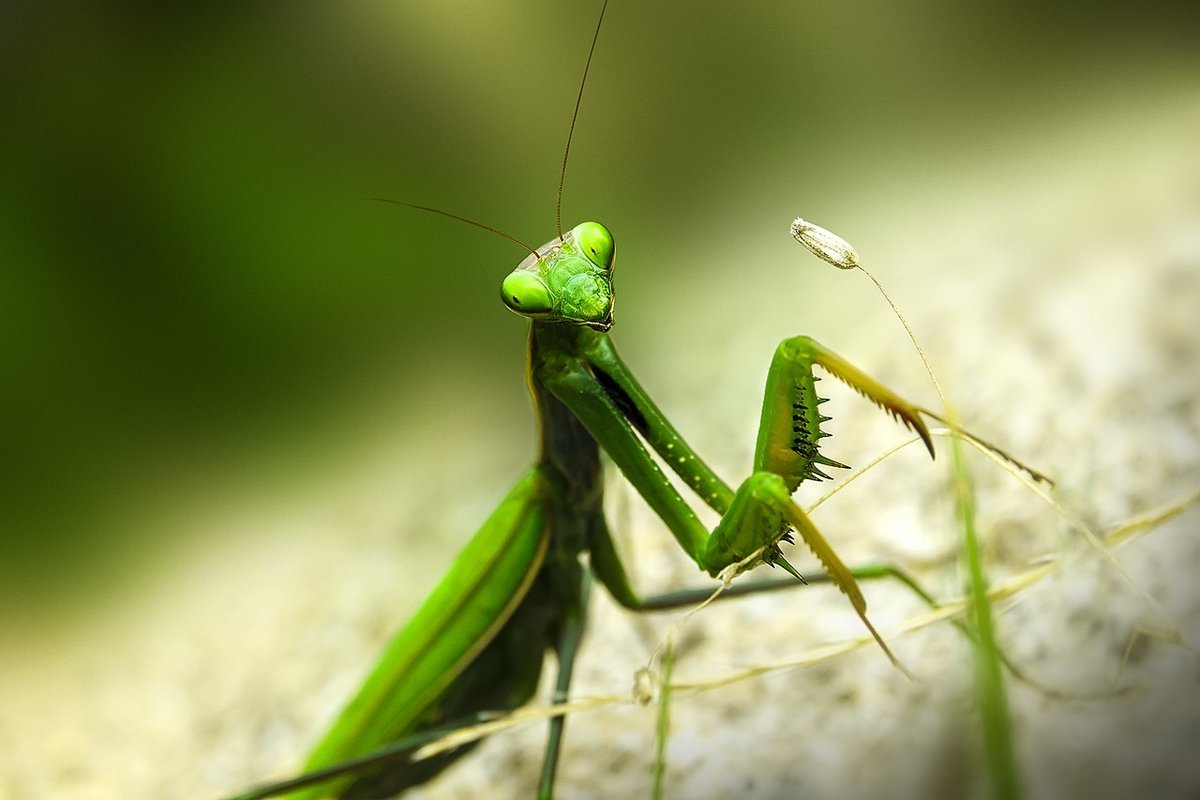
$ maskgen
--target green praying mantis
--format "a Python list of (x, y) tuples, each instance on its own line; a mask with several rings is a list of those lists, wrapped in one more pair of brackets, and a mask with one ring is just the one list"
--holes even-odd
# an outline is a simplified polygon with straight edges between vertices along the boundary
[[(685, 607), (710, 594), (710, 589), (643, 598), (633, 588), (604, 516), (602, 450), (664, 523), (680, 547), (705, 574), (730, 577), (763, 563), (782, 568), (791, 577), (733, 585), (722, 597), (740, 596), (807, 582), (785, 559), (780, 545), (798, 536), (825, 566), (825, 574), (807, 576), (839, 587), (887, 656), (896, 661), (870, 621), (856, 577), (876, 577), (886, 569), (850, 570), (791, 496), (803, 481), (829, 479), (828, 470), (847, 467), (822, 452), (826, 422), (814, 367), (847, 384), (916, 433), (933, 457), (932, 437), (924, 419), (942, 417), (908, 401), (807, 335), (785, 339), (775, 350), (766, 382), (751, 474), (734, 489), (716, 474), (682, 437), (646, 393), (618, 353), (608, 333), (614, 323), (616, 243), (613, 234), (599, 222), (583, 222), (564, 232), (559, 211), (558, 233), (540, 248), (524, 246), (529, 255), (502, 281), (500, 295), (505, 307), (528, 320), (527, 381), (541, 431), (537, 462), (516, 483), (459, 554), (445, 576), (391, 643), (365, 682), (309, 756), (303, 778), (262, 787), (239, 797), (386, 797), (429, 780), (471, 749), (469, 745), (422, 761), (404, 755), (443, 732), (471, 724), (484, 714), (516, 709), (534, 696), (547, 651), (558, 661), (552, 701), (566, 702), (593, 583), (598, 580), (620, 605), (635, 612)], [(566, 717), (552, 717), (537, 796), (551, 798)], [(721, 517), (710, 531), (663, 472), (659, 460)], [(559, 206), (575, 121), (573, 117), (560, 177)], [(494, 231), (487, 226), (435, 209), (412, 205)], [(589, 67), (604, 14), (602, 9), (587, 61)], [(577, 117), (587, 74), (586, 66), (574, 112)]]

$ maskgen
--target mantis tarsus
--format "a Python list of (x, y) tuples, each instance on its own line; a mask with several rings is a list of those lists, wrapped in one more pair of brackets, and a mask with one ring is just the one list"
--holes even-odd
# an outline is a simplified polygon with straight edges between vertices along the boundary
[[(567, 698), (576, 651), (584, 630), (588, 597), (594, 576), (623, 607), (643, 611), (694, 603), (691, 593), (641, 598), (632, 588), (603, 515), (601, 449), (617, 465), (700, 569), (714, 576), (728, 569), (743, 570), (761, 563), (776, 565), (803, 581), (783, 556), (779, 543), (797, 534), (825, 565), (826, 578), (839, 587), (890, 658), (890, 652), (870, 623), (854, 576), (791, 497), (802, 481), (829, 478), (825, 470), (846, 466), (821, 452), (825, 421), (814, 366), (843, 381), (918, 434), (933, 456), (932, 439), (922, 416), (937, 416), (909, 402), (808, 336), (789, 337), (777, 347), (767, 378), (751, 475), (734, 489), (712, 471), (657, 408), (618, 355), (608, 333), (613, 324), (615, 241), (607, 227), (586, 221), (565, 232), (559, 234), (527, 256), (502, 283), (501, 298), (509, 309), (529, 320), (527, 377), (541, 432), (538, 457), (462, 551), (445, 577), (388, 647), (375, 669), (309, 758), (306, 771), (333, 768), (406, 737), (469, 722), (482, 712), (515, 709), (535, 693), (546, 651), (555, 651), (559, 668), (553, 695), (557, 703)], [(389, 795), (431, 778), (470, 748), (418, 762), (400, 760), (358, 768), (340, 768), (337, 776), (288, 796), (376, 797)], [(722, 518), (708, 531), (662, 472), (651, 451)], [(565, 718), (552, 718), (538, 796), (551, 796)], [(729, 596), (779, 588), (781, 580), (741, 586)], [(291, 790), (283, 784), (247, 794), (257, 797)]]

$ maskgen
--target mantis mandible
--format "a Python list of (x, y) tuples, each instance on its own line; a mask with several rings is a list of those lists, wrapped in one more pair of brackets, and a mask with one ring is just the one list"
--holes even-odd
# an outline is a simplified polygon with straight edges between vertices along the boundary
[[(575, 121), (573, 116), (560, 178), (558, 234), (537, 249), (519, 242), (530, 254), (501, 282), (501, 300), (508, 309), (528, 320), (527, 380), (541, 432), (537, 458), (466, 545), (439, 584), (385, 650), (381, 660), (306, 761), (305, 772), (328, 770), (329, 775), (287, 795), (294, 798), (388, 796), (430, 779), (471, 748), (466, 747), (422, 761), (393, 760), (356, 766), (352, 761), (401, 740), (466, 724), (489, 712), (516, 709), (534, 696), (546, 651), (553, 651), (559, 664), (553, 702), (566, 702), (593, 580), (598, 580), (619, 604), (635, 612), (692, 605), (695, 592), (643, 598), (633, 590), (603, 514), (603, 450), (701, 570), (713, 576), (766, 564), (780, 567), (793, 577), (735, 586), (725, 597), (775, 589), (806, 580), (786, 560), (779, 545), (798, 535), (824, 565), (826, 574), (809, 578), (831, 581), (841, 590), (889, 658), (896, 661), (871, 624), (854, 575), (791, 496), (803, 481), (830, 478), (824, 470), (846, 467), (823, 452), (824, 422), (814, 366), (847, 384), (916, 433), (933, 457), (932, 437), (923, 417), (941, 418), (909, 402), (815, 340), (801, 335), (780, 342), (771, 361), (765, 388), (751, 474), (734, 490), (695, 453), (653, 402), (619, 356), (608, 333), (614, 322), (615, 237), (604, 225), (589, 221), (561, 230), (562, 185)], [(565, 716), (553, 717), (537, 796), (551, 797)], [(650, 450), (721, 517), (710, 531), (669, 481)], [(286, 782), (250, 792), (241, 797), (264, 797), (294, 790), (300, 783)], [(403, 203), (494, 231), (488, 226), (435, 209)], [(587, 61), (589, 67), (604, 14), (602, 9)], [(577, 116), (587, 75), (586, 66), (574, 112)]]

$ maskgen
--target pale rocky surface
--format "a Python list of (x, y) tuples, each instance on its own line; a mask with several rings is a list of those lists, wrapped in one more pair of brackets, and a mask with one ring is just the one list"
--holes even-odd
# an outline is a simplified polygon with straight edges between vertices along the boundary
[[(462, 541), (509, 484), (484, 451), (472, 462), (470, 499), (433, 479), (462, 467), (435, 436), (410, 434), (331, 477), (326, 488), (248, 511), (214, 511), (212, 543), (186, 555), (134, 604), (65, 638), (11, 645), (0, 668), (0, 796), (8, 798), (211, 798), (291, 769), (388, 637), (448, 563), (453, 546), (422, 535), (433, 530)], [(1200, 487), (1200, 168), (1195, 97), (1164, 100), (1160, 117), (1133, 121), (1098, 110), (1087, 146), (1072, 154), (1006, 153), (970, 179), (988, 186), (973, 203), (909, 204), (904, 185), (866, 200), (855, 217), (818, 221), (851, 240), (907, 313), (967, 423), (1058, 478), (1058, 497), (1097, 531), (1181, 497)], [(1198, 509), (1116, 551), (1129, 579), (1164, 607), (1166, 620), (1037, 498), (982, 458), (972, 458), (989, 571), (998, 581), (1053, 553), (1065, 561), (1063, 570), (1000, 608), (1001, 642), (1020, 668), (1049, 686), (1100, 698), (1060, 700), (1010, 682), (1021, 775), (1029, 797), (1195, 797), (1200, 791), (1200, 657), (1157, 636), (1138, 637), (1121, 672), (1122, 655), (1136, 632), (1176, 629), (1192, 647), (1200, 647)], [(917, 679), (909, 682), (875, 648), (674, 700), (666, 796), (676, 798), (985, 797), (967, 646), (945, 623), (891, 642)], [(756, 211), (778, 221), (776, 239), (725, 242), (717, 260), (750, 250), (764, 270), (765, 307), (753, 315), (734, 305), (719, 280), (699, 282), (678, 303), (712, 310), (703, 321), (683, 321), (626, 356), (685, 434), (731, 479), (747, 469), (763, 372), (775, 341), (790, 333), (809, 332), (902, 392), (934, 400), (902, 329), (865, 279), (822, 266), (787, 238), (787, 224), (803, 207)], [(945, 446), (933, 466), (912, 447), (814, 515), (848, 562), (891, 560), (913, 569), (941, 597), (958, 593)], [(711, 607), (684, 627), (676, 675), (681, 681), (721, 677), (744, 666), (793, 659), (822, 644), (861, 635), (859, 623), (835, 591), (816, 588)], [(655, 711), (627, 705), (572, 717), (559, 785), (562, 798), (648, 797)], [(574, 691), (577, 696), (628, 695), (634, 675), (678, 615), (631, 619), (599, 592)], [(414, 798), (529, 797), (544, 734), (540, 725), (496, 738)], [(612, 510), (641, 589), (696, 584), (699, 577), (627, 488), (613, 491)], [(860, 465), (905, 435), (850, 393), (831, 389), (836, 427), (829, 454)], [(902, 589), (867, 586), (873, 620), (885, 634), (921, 609)], [(928, 175), (918, 197), (953, 196), (963, 174)], [(785, 297), (797, 270), (803, 270), (807, 296)], [(696, 360), (684, 367), (668, 361), (679, 351)], [(708, 377), (703, 370), (728, 364), (732, 373)]]

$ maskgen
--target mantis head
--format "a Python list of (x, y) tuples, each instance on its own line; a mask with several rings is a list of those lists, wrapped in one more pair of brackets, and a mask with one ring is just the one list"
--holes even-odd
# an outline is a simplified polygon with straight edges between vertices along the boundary
[(501, 297), (505, 305), (513, 312), (531, 319), (584, 325), (605, 332), (612, 326), (614, 298), (612, 278), (616, 250), (613, 237), (606, 227), (597, 222), (583, 222), (560, 237), (556, 237), (523, 260), (502, 282)]

